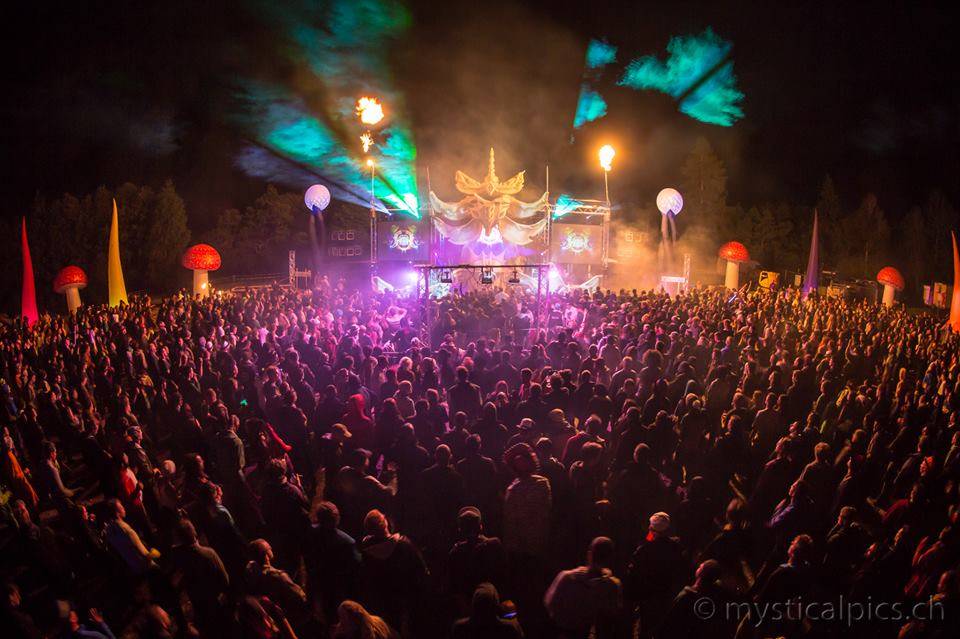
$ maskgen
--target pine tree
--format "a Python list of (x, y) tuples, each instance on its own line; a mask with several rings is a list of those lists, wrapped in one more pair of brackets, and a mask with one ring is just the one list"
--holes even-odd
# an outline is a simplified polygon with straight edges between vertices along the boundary
[(230, 272), (246, 274), (277, 272), (285, 262), (285, 253), (289, 248), (306, 247), (306, 235), (301, 229), (306, 227), (307, 214), (300, 195), (296, 193), (280, 193), (273, 185), (269, 185), (264, 193), (241, 211), (229, 209), (220, 214), (216, 227), (206, 236), (211, 244), (220, 251)]
[(779, 260), (786, 248), (785, 244), (792, 230), (792, 224), (789, 218), (789, 207), (782, 205), (775, 209), (770, 205), (759, 208), (755, 207), (750, 209), (751, 230), (748, 247), (759, 262), (771, 266), (780, 266)]
[(697, 139), (691, 152), (686, 159), (681, 169), (681, 190), (684, 200), (684, 213), (692, 225), (698, 225), (711, 229), (721, 230), (725, 225), (727, 177), (725, 166), (706, 139), (701, 137)]
[(820, 226), (820, 241), (822, 253), (821, 259), (828, 263), (835, 263), (841, 256), (842, 250), (839, 244), (842, 237), (841, 221), (843, 217), (842, 206), (831, 176), (828, 173), (825, 177), (821, 186), (819, 198), (816, 207), (818, 214), (818, 222)]
[(176, 191), (172, 182), (169, 179), (155, 196), (149, 219), (144, 221), (145, 238), (141, 249), (144, 254), (137, 262), (144, 271), (144, 278), (152, 290), (165, 291), (176, 287), (176, 280), (183, 280), (173, 275), (180, 272), (180, 259), (190, 239), (190, 232), (187, 226), (187, 216), (184, 203)]
[(937, 189), (930, 193), (923, 212), (925, 220), (926, 238), (925, 243), (928, 250), (926, 257), (926, 262), (931, 268), (931, 273), (940, 281), (951, 281), (952, 275), (952, 246), (950, 236), (950, 230), (957, 230), (958, 223), (957, 212), (943, 193)]
[(922, 283), (927, 281), (930, 270), (926, 262), (928, 258), (930, 248), (927, 242), (927, 232), (922, 211), (919, 206), (914, 206), (910, 210), (902, 223), (902, 234), (906, 267), (906, 280), (912, 283), (913, 294), (918, 293), (921, 289)]
[(843, 221), (842, 236), (850, 248), (843, 262), (842, 272), (847, 275), (857, 274), (866, 279), (872, 278), (880, 268), (889, 233), (889, 228), (884, 211), (880, 208), (876, 195), (868, 193), (857, 210)]

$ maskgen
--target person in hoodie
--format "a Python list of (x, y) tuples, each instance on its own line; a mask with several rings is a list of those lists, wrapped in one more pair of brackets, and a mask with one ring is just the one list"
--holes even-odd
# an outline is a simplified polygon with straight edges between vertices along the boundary
[(622, 607), (622, 590), (620, 580), (614, 576), (610, 568), (614, 555), (614, 544), (608, 537), (597, 537), (590, 543), (587, 555), (587, 564), (573, 569), (559, 572), (545, 594), (544, 603), (550, 618), (560, 632), (561, 639), (585, 639), (591, 635), (599, 639), (614, 636), (618, 617)]
[(351, 448), (360, 449), (372, 450), (374, 446), (374, 424), (365, 411), (365, 401), (362, 394), (357, 393), (348, 397), (347, 408), (341, 420), (351, 434)]
[(363, 602), (373, 613), (381, 615), (393, 628), (417, 627), (422, 611), (429, 574), (425, 561), (416, 545), (406, 536), (391, 531), (390, 523), (380, 510), (370, 510), (364, 521), (364, 530), (366, 534), (359, 546), (362, 557), (361, 576)]
[(498, 590), (491, 584), (486, 582), (478, 585), (473, 594), (470, 615), (455, 622), (452, 629), (452, 639), (521, 639), (524, 635), (516, 618), (503, 618)]

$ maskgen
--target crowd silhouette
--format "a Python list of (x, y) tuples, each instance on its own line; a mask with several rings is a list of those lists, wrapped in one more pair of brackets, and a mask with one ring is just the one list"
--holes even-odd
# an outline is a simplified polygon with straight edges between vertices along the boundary
[[(492, 288), (429, 302), (363, 292), (324, 280), (314, 292), (269, 288), (98, 308), (0, 328), (0, 478), (5, 516), (0, 528), (0, 635), (13, 637), (488, 638), (508, 637), (617, 638), (860, 636), (918, 638), (956, 636), (960, 534), (957, 518), (960, 471), (960, 343), (933, 316), (867, 303), (758, 290), (748, 294), (701, 288), (673, 297), (657, 291), (581, 292), (553, 296), (537, 323), (533, 296)], [(856, 620), (824, 616), (825, 605), (861, 610)]]

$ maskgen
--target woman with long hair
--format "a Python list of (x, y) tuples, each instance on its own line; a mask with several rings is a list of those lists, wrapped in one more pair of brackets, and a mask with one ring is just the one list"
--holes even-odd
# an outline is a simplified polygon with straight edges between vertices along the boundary
[(397, 639), (399, 635), (380, 617), (369, 613), (360, 603), (350, 600), (344, 600), (339, 606), (337, 612), (338, 619), (332, 634), (333, 639)]

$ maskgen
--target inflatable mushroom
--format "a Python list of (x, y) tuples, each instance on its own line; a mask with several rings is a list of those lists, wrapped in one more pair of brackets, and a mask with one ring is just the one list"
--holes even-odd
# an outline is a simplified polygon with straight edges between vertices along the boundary
[(218, 270), (221, 266), (221, 258), (216, 249), (207, 244), (198, 244), (188, 248), (182, 257), (182, 266), (193, 271), (193, 294), (202, 297), (206, 297), (209, 291), (208, 272)]
[(79, 290), (86, 287), (88, 283), (88, 279), (86, 273), (79, 267), (70, 265), (65, 267), (59, 272), (54, 281), (53, 286), (54, 291), (58, 294), (63, 294), (66, 296), (67, 306), (70, 313), (75, 313), (81, 305)]
[(904, 290), (905, 284), (902, 274), (896, 268), (888, 266), (880, 270), (877, 275), (877, 281), (884, 286), (882, 301), (883, 306), (892, 306), (895, 299), (895, 293)]
[(749, 254), (745, 246), (741, 243), (734, 241), (730, 241), (721, 247), (718, 254), (720, 258), (727, 261), (725, 276), (725, 287), (729, 289), (739, 289), (739, 264), (750, 260)]

